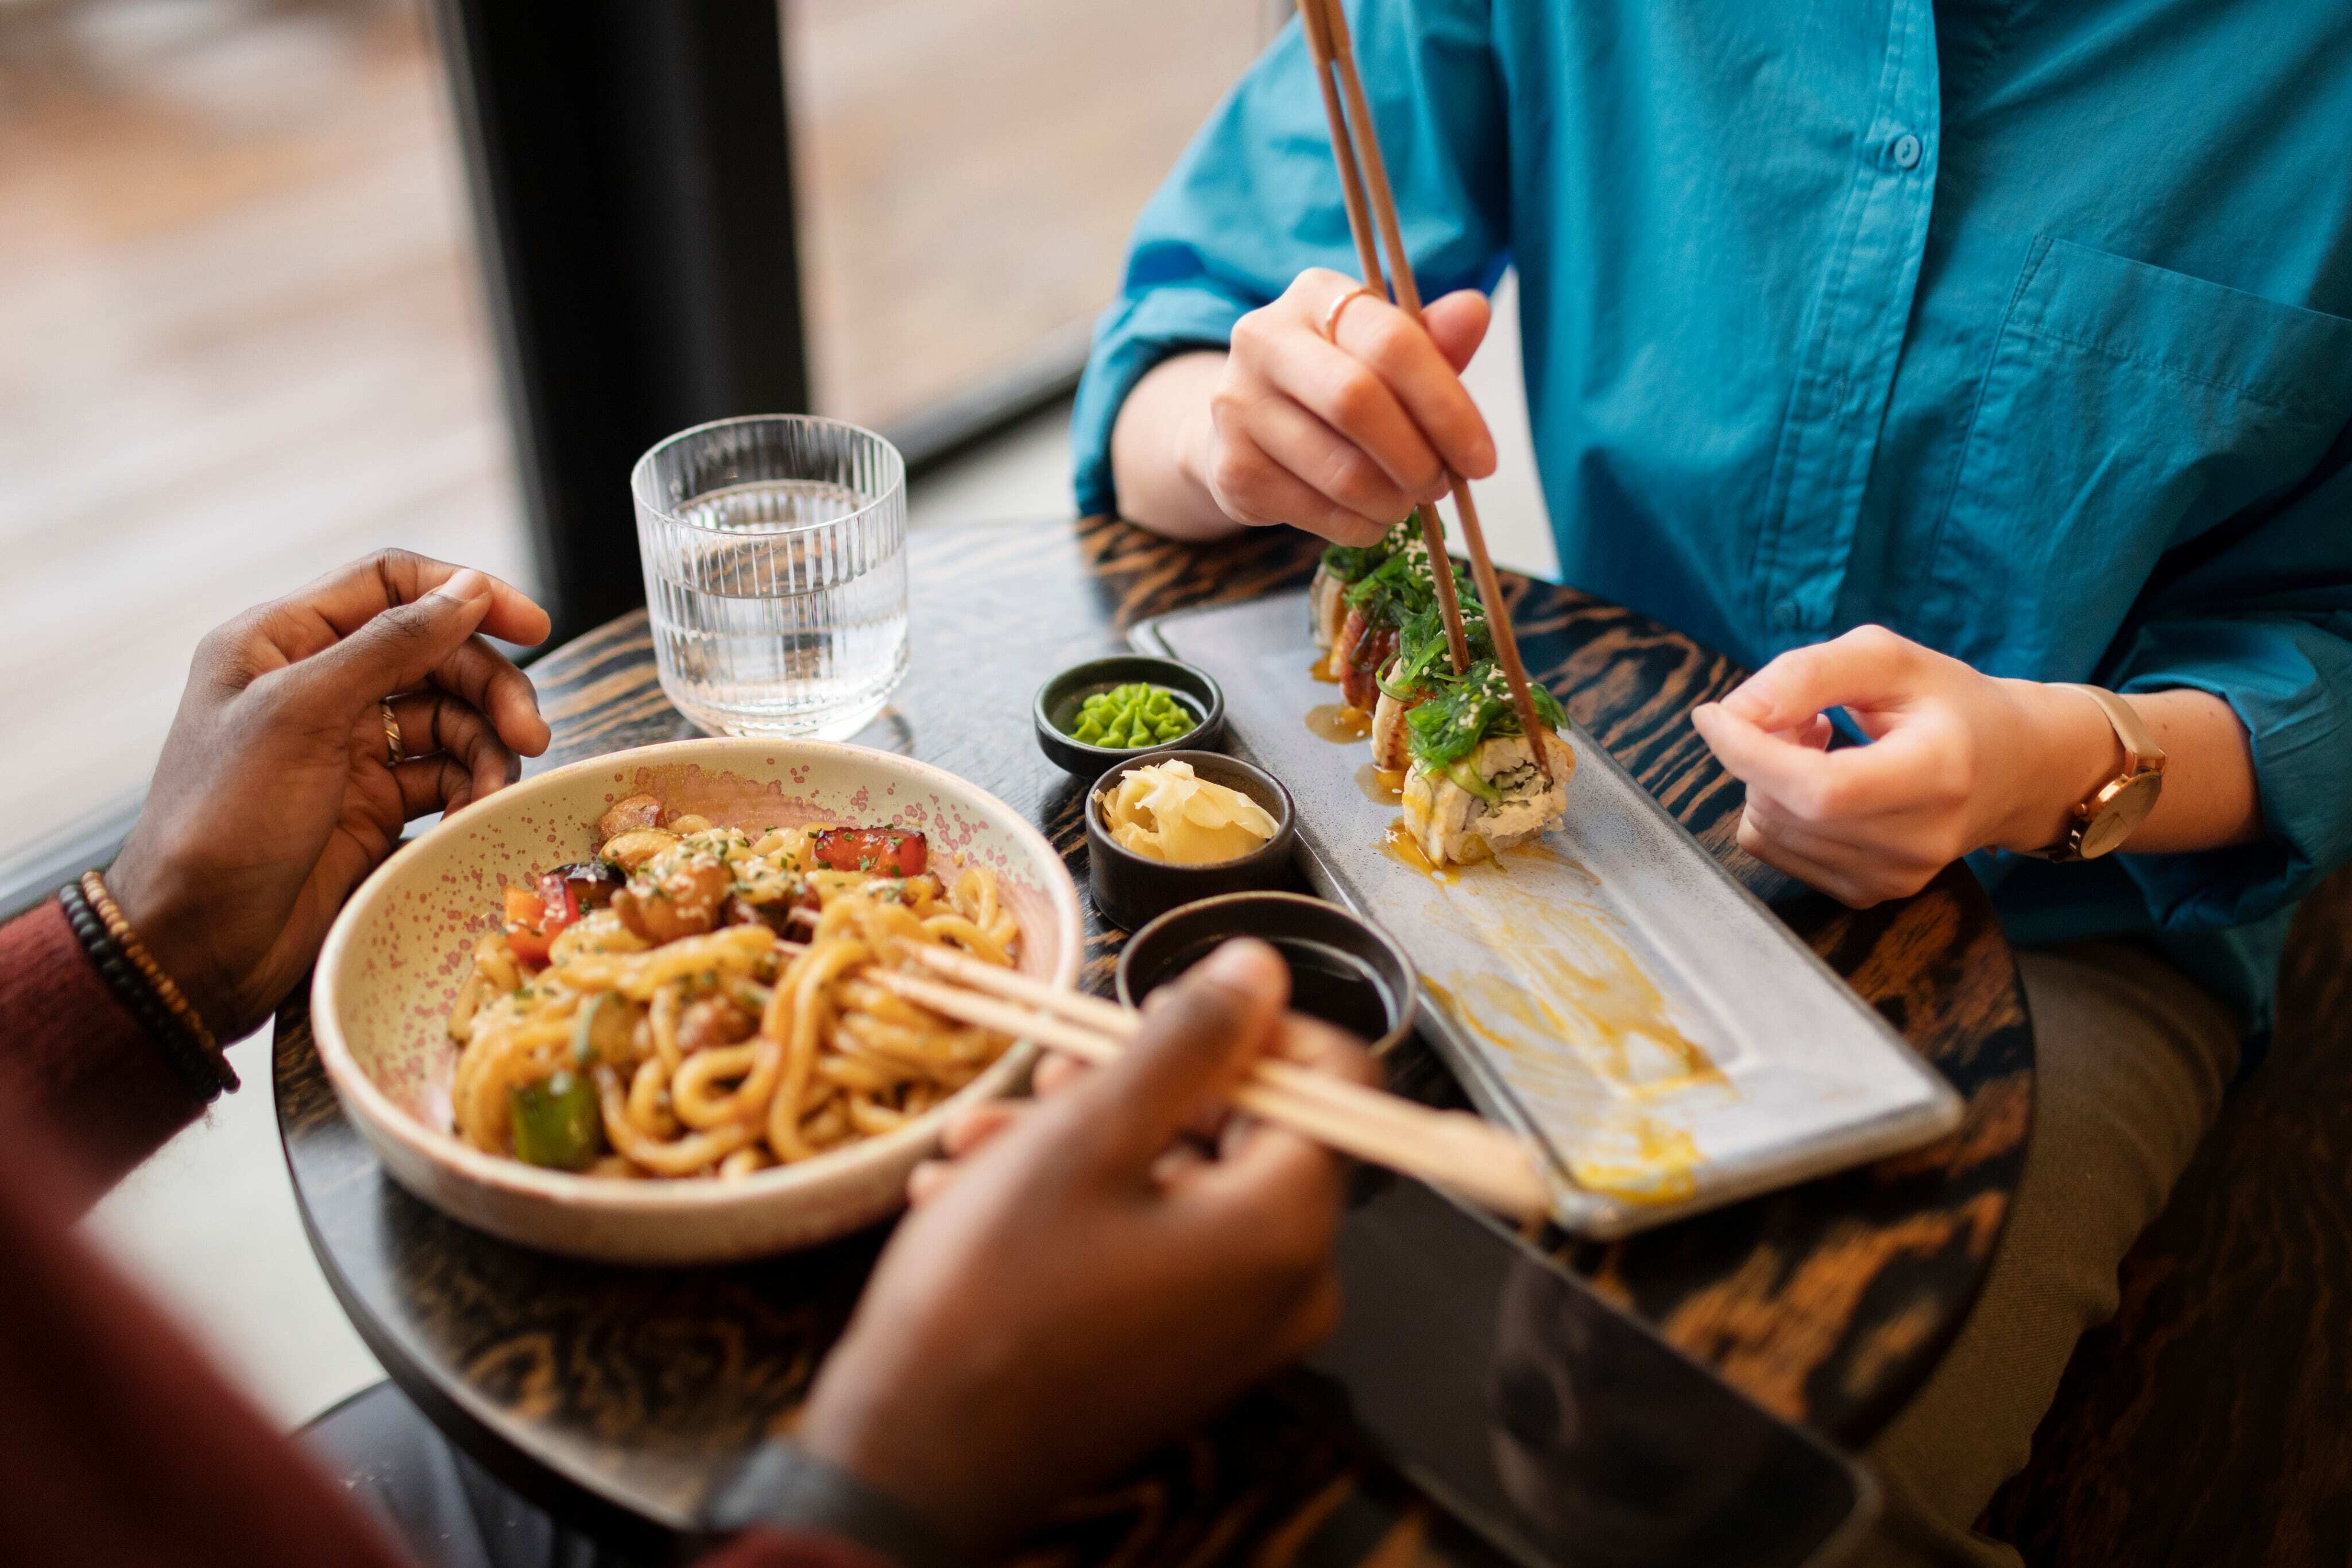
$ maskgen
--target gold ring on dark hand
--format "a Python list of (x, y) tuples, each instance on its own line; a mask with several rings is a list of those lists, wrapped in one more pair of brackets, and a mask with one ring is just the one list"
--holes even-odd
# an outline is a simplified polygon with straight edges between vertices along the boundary
[(1384, 298), (1383, 293), (1367, 284), (1357, 287), (1336, 299), (1327, 311), (1322, 327), (1322, 336), (1336, 346), (1336, 336), (1343, 311), (1359, 297), (1368, 297), (1377, 299)]
[(396, 767), (406, 758), (404, 737), (390, 698), (380, 699), (379, 706), (383, 731), (387, 744), (388, 766)]

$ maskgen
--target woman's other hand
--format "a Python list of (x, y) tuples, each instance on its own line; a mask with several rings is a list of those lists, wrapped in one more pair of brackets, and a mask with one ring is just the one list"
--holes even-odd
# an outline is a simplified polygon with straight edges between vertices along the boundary
[(1203, 537), (1222, 523), (1297, 526), (1342, 544), (1366, 545), (1421, 505), (1446, 494), (1448, 469), (1474, 480), (1493, 473), (1496, 451), (1487, 425), (1459, 379), (1490, 324), (1489, 302), (1475, 289), (1448, 294), (1425, 308), (1426, 330), (1385, 299), (1369, 295), (1345, 304), (1328, 338), (1333, 308), (1360, 287), (1356, 278), (1320, 267), (1302, 273), (1279, 298), (1239, 319), (1227, 353), (1179, 356), (1155, 368), (1130, 393), (1113, 435), (1122, 510), (1137, 521), (1179, 537)]
[[(1695, 709), (1693, 722), (1725, 767), (1748, 786), (1738, 842), (1753, 856), (1856, 908), (1917, 893), (1948, 863), (1981, 848), (2041, 851), (2061, 838), (2073, 807), (2116, 773), (2124, 754), (2101, 710), (2082, 694), (2032, 682), (1993, 677), (1881, 627), (1865, 625), (1830, 642), (1780, 654), (1719, 702)], [(1843, 706), (1872, 744), (1831, 750), (1827, 709)]]
[[(127, 920), (225, 1041), (258, 1024), (310, 965), (334, 915), (362, 878), (393, 849), (408, 819), (464, 805), (514, 781), (520, 755), (539, 755), (551, 738), (529, 679), (485, 639), (535, 645), (549, 633), (548, 615), (520, 591), (483, 574), (397, 550), (367, 558), (229, 622), (202, 641), (141, 817), (107, 881)], [(394, 764), (379, 704), (391, 697), (407, 758)]]
[[(995, 1114), (963, 1158), (941, 1171), (887, 1249), (846, 1334), (822, 1369), (797, 1434), (805, 1448), (898, 1496), (966, 1549), (999, 1542), (1067, 1492), (1109, 1476), (1159, 1442), (1179, 1434), (1324, 1337), (1340, 1305), (1331, 1251), (1343, 1182), (1338, 1159), (1288, 1131), (1231, 1122), (1213, 1153), (1190, 1137), (1223, 1107), (1225, 1092), (1285, 1030), (1286, 969), (1264, 944), (1237, 941), (1219, 950), (1150, 1009), (1139, 1041), (1118, 1061), (1011, 1115)], [(1367, 1077), (1370, 1061), (1360, 1050), (1319, 1030), (1318, 1048), (1335, 1070)]]

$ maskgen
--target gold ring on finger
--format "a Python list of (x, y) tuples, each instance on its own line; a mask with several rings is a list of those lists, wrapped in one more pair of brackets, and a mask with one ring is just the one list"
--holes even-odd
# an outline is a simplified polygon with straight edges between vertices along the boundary
[(1338, 331), (1341, 317), (1347, 308), (1358, 298), (1368, 297), (1377, 299), (1385, 298), (1381, 292), (1367, 284), (1361, 284), (1335, 299), (1327, 311), (1322, 325), (1322, 336), (1336, 346)]
[(390, 697), (380, 699), (379, 709), (387, 746), (388, 766), (396, 767), (406, 758), (404, 737)]

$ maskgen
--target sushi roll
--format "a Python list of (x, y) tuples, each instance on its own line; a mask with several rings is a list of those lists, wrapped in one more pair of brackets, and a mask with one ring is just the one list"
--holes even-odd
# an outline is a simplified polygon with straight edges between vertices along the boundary
[[(1416, 529), (1372, 572), (1347, 591), (1348, 615), (1341, 625), (1330, 661), (1339, 677), (1346, 704), (1369, 715), (1374, 711), (1380, 695), (1379, 677), (1399, 653), (1401, 634), (1415, 617), (1435, 610), (1437, 598), (1426, 542)], [(1476, 599), (1457, 563), (1447, 562), (1467, 614)]]
[(1370, 546), (1358, 547), (1333, 545), (1325, 549), (1308, 591), (1310, 629), (1318, 652), (1328, 653), (1337, 644), (1348, 608), (1347, 591), (1373, 572), (1410, 538), (1417, 535), (1418, 524), (1410, 516)]
[[(1531, 694), (1544, 731), (1532, 739), (1523, 734), (1502, 671), (1489, 661), (1476, 665), (1462, 679), (1441, 681), (1435, 694), (1412, 709), (1404, 720), (1409, 766), (1402, 791), (1402, 821), (1432, 865), (1468, 864), (1533, 839), (1563, 819), (1567, 785), (1576, 765), (1572, 749), (1558, 731), (1566, 719), (1551, 694), (1538, 685)], [(1537, 762), (1538, 743), (1551, 764), (1549, 780)]]
[(1377, 674), (1392, 659), (1397, 648), (1398, 628), (1373, 620), (1361, 606), (1349, 607), (1335, 645), (1334, 665), (1339, 677), (1345, 705), (1368, 714), (1374, 708), (1378, 696)]
[[(1453, 674), (1450, 643), (1441, 610), (1433, 603), (1410, 619), (1398, 638), (1398, 652), (1377, 677), (1377, 701), (1371, 714), (1370, 732), (1375, 767), (1400, 773), (1408, 767), (1406, 715), (1434, 693), (1437, 680)], [(1466, 639), (1473, 661), (1494, 658), (1491, 636), (1476, 597), (1463, 584), (1461, 601)]]

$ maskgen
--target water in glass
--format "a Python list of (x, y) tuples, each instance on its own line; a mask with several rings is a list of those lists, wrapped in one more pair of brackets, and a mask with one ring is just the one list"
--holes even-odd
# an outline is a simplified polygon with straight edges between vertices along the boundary
[(852, 517), (875, 498), (827, 479), (763, 479), (718, 489), (678, 506), (667, 549), (647, 552), (646, 565), (657, 660), (665, 688), (680, 710), (705, 728), (736, 734), (846, 737), (877, 717), (907, 671), (908, 654), (904, 523), (898, 516)]

